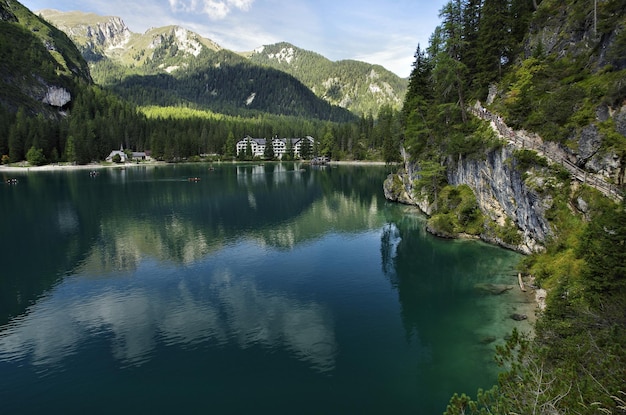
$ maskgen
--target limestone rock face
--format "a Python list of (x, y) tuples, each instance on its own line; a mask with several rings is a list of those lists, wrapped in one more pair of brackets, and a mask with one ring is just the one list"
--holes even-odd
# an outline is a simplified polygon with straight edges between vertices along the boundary
[[(542, 195), (534, 189), (542, 187), (540, 182), (531, 188), (525, 183), (521, 174), (516, 167), (515, 159), (512, 155), (513, 147), (506, 146), (490, 152), (484, 159), (448, 159), (447, 164), (447, 180), (450, 185), (467, 185), (473, 190), (482, 212), (500, 225), (505, 225), (507, 217), (512, 220), (522, 234), (522, 242), (517, 246), (510, 246), (498, 240), (491, 239), (486, 235), (481, 235), (482, 240), (504, 246), (526, 254), (542, 251), (545, 243), (552, 232), (545, 214), (552, 205), (552, 198)], [(419, 176), (419, 167), (405, 158), (405, 167), (402, 173), (389, 175), (383, 186), (386, 199), (417, 206), (427, 215), (433, 214), (433, 207), (426, 197), (416, 197), (413, 183)]]
[[(535, 190), (527, 185), (516, 166), (516, 161), (512, 154), (513, 147), (506, 146), (488, 153), (484, 160), (472, 159), (449, 160), (447, 172), (448, 182), (452, 185), (466, 184), (473, 190), (482, 212), (500, 225), (504, 225), (507, 217), (513, 221), (522, 234), (522, 243), (518, 246), (512, 248), (524, 253), (530, 253), (542, 250), (547, 239), (552, 233), (548, 221), (545, 216), (546, 211), (552, 206), (552, 198), (542, 196)], [(503, 245), (500, 241), (488, 240)]]
[[(85, 31), (81, 34), (87, 37), (91, 43), (90, 46), (98, 45), (107, 48), (113, 48), (123, 46), (131, 36), (131, 32), (120, 17), (111, 17), (107, 22), (98, 22), (92, 25), (88, 25), (81, 29)], [(76, 34), (76, 29), (71, 27), (72, 34)]]
[(405, 160), (403, 172), (396, 174), (390, 174), (383, 184), (383, 189), (386, 199), (392, 201), (409, 205), (413, 205), (419, 207), (421, 211), (428, 215), (433, 214), (433, 206), (429, 201), (427, 195), (418, 195), (414, 186), (414, 182), (419, 179), (419, 166), (415, 163), (410, 161), (408, 155), (403, 154)]
[(578, 141), (577, 164), (586, 170), (603, 175), (604, 177), (611, 178), (616, 177), (619, 173), (621, 165), (620, 156), (613, 151), (601, 151), (603, 139), (604, 138), (598, 128), (593, 123), (582, 129)]
[(626, 105), (624, 106), (623, 106), (614, 114), (614, 118), (616, 126), (617, 131), (622, 135), (626, 137)]
[(42, 101), (43, 103), (48, 104), (55, 107), (62, 107), (69, 103), (72, 99), (71, 95), (69, 91), (63, 88), (53, 86), (49, 86), (45, 95)]

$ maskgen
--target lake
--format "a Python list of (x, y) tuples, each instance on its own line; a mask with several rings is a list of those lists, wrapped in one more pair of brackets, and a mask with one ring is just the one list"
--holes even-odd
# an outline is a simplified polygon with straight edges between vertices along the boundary
[[(267, 164), (198, 164), (98, 169), (93, 177), (87, 170), (0, 174), (0, 399), (2, 414), (58, 413), (375, 414), (440, 414), (455, 391), (475, 395), (477, 388), (494, 385), (498, 369), (493, 361), (494, 349), (514, 327), (530, 331), (529, 321), (516, 322), (509, 315), (533, 308), (516, 285), (517, 254), (479, 242), (441, 240), (425, 233), (425, 218), (413, 208), (386, 202), (381, 185), (390, 168), (379, 166), (330, 166), (317, 168), (301, 164), (275, 163)], [(501, 296), (487, 292), (490, 284), (511, 286)], [(16, 185), (3, 183), (9, 176), (20, 180)]]

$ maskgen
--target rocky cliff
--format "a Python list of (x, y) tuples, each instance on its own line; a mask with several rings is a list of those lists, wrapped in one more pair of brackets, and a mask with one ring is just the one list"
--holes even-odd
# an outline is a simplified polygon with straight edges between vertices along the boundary
[[(163, 71), (170, 72), (184, 66), (199, 55), (202, 50), (216, 51), (222, 49), (216, 43), (195, 33), (178, 26), (170, 26), (149, 29), (143, 34), (133, 33), (121, 18), (114, 16), (103, 16), (78, 11), (66, 12), (46, 9), (39, 12), (41, 16), (52, 22), (69, 36), (79, 48), (85, 58), (90, 62), (96, 62), (105, 58), (126, 66), (136, 66), (155, 65)], [(176, 61), (177, 65), (171, 62)]]
[(544, 188), (549, 185), (548, 180), (539, 174), (525, 180), (518, 166), (518, 162), (513, 155), (514, 148), (509, 145), (496, 150), (489, 152), (484, 160), (468, 159), (448, 160), (447, 179), (449, 184), (454, 185), (466, 184), (472, 188), (482, 212), (500, 226), (505, 226), (507, 218), (512, 220), (521, 233), (522, 239), (520, 244), (516, 246), (510, 246), (497, 238), (484, 234), (480, 236), (484, 239), (525, 253), (535, 252), (542, 250), (545, 242), (552, 233), (545, 213), (552, 206), (552, 199), (549, 193), (543, 192)]
[[(545, 214), (552, 205), (552, 198), (546, 188), (557, 184), (539, 171), (532, 175), (524, 177), (513, 154), (514, 146), (508, 145), (489, 152), (484, 159), (454, 159), (450, 158), (446, 161), (447, 169), (447, 180), (450, 185), (467, 185), (473, 190), (482, 213), (490, 220), (501, 226), (505, 226), (508, 218), (516, 226), (521, 237), (519, 245), (512, 245), (486, 231), (480, 235), (481, 239), (527, 254), (543, 250), (545, 242), (553, 234)], [(404, 169), (400, 173), (390, 175), (384, 183), (385, 197), (390, 200), (417, 206), (427, 215), (433, 214), (433, 206), (425, 195), (417, 195), (413, 184), (419, 177), (419, 166), (412, 162), (406, 156)]]

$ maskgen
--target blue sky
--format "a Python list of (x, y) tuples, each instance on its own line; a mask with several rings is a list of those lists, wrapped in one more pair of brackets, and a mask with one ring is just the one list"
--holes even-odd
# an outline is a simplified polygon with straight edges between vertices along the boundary
[(358, 0), (133, 0), (21, 0), (24, 5), (34, 11), (49, 8), (64, 11), (77, 10), (121, 17), (133, 32), (144, 33), (148, 28), (176, 24), (198, 33), (216, 42), (222, 47), (236, 51), (249, 51), (259, 46), (284, 41), (291, 43), (298, 47), (316, 52), (334, 61), (344, 59), (354, 59), (381, 65), (403, 77), (407, 77), (410, 73), (413, 56), (418, 43), (425, 47), (431, 34), (440, 21), (438, 15), (440, 10), (447, 0), (390, 0), (384, 1)]

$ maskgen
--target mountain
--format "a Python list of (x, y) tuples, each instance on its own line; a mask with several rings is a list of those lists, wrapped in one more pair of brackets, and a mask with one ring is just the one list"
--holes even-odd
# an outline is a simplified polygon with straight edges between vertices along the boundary
[(252, 62), (272, 67), (290, 74), (296, 77), (319, 96), (331, 103), (346, 108), (358, 114), (377, 113), (381, 105), (389, 105), (395, 108), (400, 108), (406, 91), (407, 80), (399, 77), (381, 66), (353, 60), (343, 60), (334, 62), (315, 52), (304, 50), (285, 42), (262, 46), (246, 54)]
[(0, 88), (3, 92), (0, 96), (0, 104), (14, 113), (20, 106), (29, 113), (34, 114), (42, 113), (54, 116), (71, 103), (79, 84), (92, 84), (88, 65), (67, 35), (49, 23), (35, 15), (18, 2), (10, 0), (0, 0)]
[[(151, 29), (142, 34), (133, 33), (119, 17), (97, 15), (89, 13), (41, 10), (40, 15), (67, 33), (90, 63), (94, 79), (97, 83), (113, 87), (118, 93), (130, 98), (123, 90), (128, 87), (135, 87), (137, 79), (133, 78), (129, 85), (126, 79), (128, 75), (153, 76), (163, 80), (156, 87), (170, 89), (165, 83), (176, 83), (178, 79), (208, 78), (223, 78), (224, 73), (216, 73), (215, 69), (239, 65), (239, 70), (231, 71), (229, 76), (240, 75), (249, 79), (257, 79), (257, 85), (268, 78), (276, 80), (276, 89), (282, 82), (290, 86), (296, 80), (305, 85), (318, 97), (332, 105), (347, 109), (356, 114), (377, 113), (380, 106), (387, 104), (399, 109), (406, 89), (406, 81), (380, 66), (356, 61), (333, 62), (316, 53), (303, 50), (286, 43), (261, 47), (252, 52), (238, 53), (224, 49), (212, 41), (176, 25)], [(173, 92), (163, 102), (149, 102), (153, 104), (170, 104), (178, 99), (188, 104), (196, 104), (214, 109), (225, 108), (249, 108), (248, 99), (254, 94), (258, 110), (264, 110), (259, 91), (253, 90), (240, 81), (232, 79), (228, 81), (230, 88), (238, 84), (243, 90), (234, 93), (235, 99), (222, 100), (199, 96), (180, 96)], [(221, 91), (210, 83), (193, 85), (214, 97), (223, 97), (226, 91)], [(284, 107), (288, 106), (287, 102), (295, 97), (282, 96)], [(276, 71), (292, 76), (278, 80), (281, 76)], [(337, 108), (331, 113), (342, 113)], [(293, 86), (291, 92), (301, 89)], [(273, 91), (274, 100), (278, 91)], [(320, 103), (312, 106), (321, 108)]]
[(102, 16), (92, 13), (86, 13), (78, 11), (70, 12), (63, 12), (47, 9), (39, 12), (42, 17), (54, 24), (74, 41), (82, 53), (89, 62), (95, 62), (107, 58), (119, 64), (130, 67), (139, 67), (146, 66), (153, 68), (157, 61), (156, 68), (170, 73), (189, 64), (189, 61), (197, 57), (204, 50), (217, 51), (222, 48), (212, 41), (202, 37), (195, 33), (178, 26), (169, 26), (158, 28), (151, 28), (143, 34), (132, 33), (122, 19), (114, 16)]

